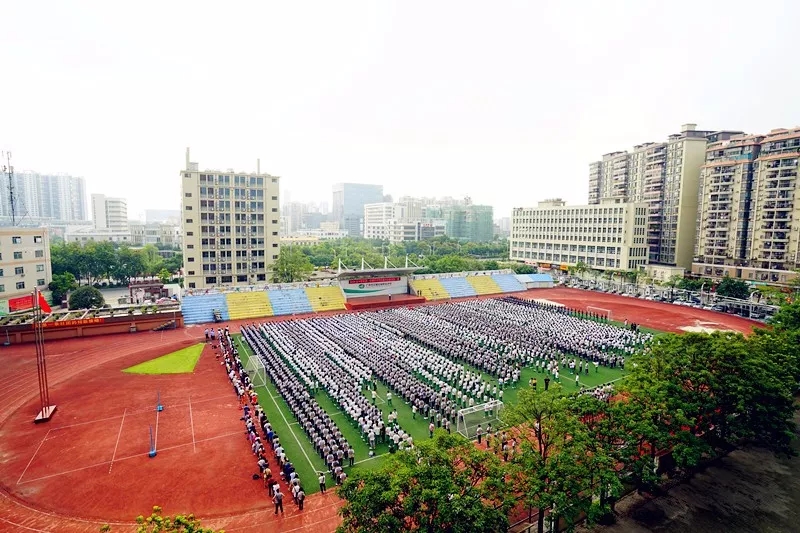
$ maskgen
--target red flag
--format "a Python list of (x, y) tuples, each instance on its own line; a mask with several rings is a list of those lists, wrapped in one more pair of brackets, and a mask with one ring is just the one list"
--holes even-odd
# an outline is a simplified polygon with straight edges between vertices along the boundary
[(38, 297), (38, 302), (41, 309), (43, 313), (48, 313), (48, 314), (52, 312), (51, 308), (41, 292), (37, 291)]

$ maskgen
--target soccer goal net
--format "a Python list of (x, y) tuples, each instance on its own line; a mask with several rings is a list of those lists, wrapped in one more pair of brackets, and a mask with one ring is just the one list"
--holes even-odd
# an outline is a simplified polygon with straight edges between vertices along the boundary
[(612, 318), (612, 314), (611, 310), (603, 308), (595, 307), (591, 306), (587, 306), (587, 312), (596, 315), (603, 317), (609, 320), (613, 319)]
[(469, 439), (472, 439), (476, 437), (478, 426), (481, 426), (485, 436), (488, 423), (495, 429), (501, 425), (500, 416), (504, 405), (502, 401), (498, 400), (491, 400), (485, 403), (478, 404), (474, 406), (458, 410), (457, 431)]
[(265, 366), (258, 356), (252, 353), (248, 358), (247, 362), (245, 365), (245, 369), (250, 378), (251, 381), (255, 387), (265, 387), (267, 378)]

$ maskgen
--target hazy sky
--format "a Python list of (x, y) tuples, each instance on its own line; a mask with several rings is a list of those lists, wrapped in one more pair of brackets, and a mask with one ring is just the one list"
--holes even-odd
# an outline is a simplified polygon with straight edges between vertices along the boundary
[(16, 168), (85, 176), (90, 192), (127, 197), (132, 217), (146, 208), (178, 208), (185, 149), (188, 145), (200, 167), (253, 171), (259, 157), (262, 170), (282, 177), (282, 187), (295, 200), (329, 201), (334, 181), (381, 183), (390, 194), (471, 196), (475, 202), (495, 205), (495, 217), (511, 214), (509, 209), (559, 195), (571, 203), (587, 202), (588, 164), (605, 153), (664, 138), (688, 121), (703, 129), (741, 129), (751, 133), (800, 125), (799, 2), (682, 1), (654, 2), (366, 1), (283, 2), (127, 2), (3, 2), (0, 11), (0, 149), (12, 151)]

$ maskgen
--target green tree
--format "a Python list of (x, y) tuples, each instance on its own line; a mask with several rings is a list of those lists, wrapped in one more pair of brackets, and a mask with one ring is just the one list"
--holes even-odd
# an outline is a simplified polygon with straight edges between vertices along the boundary
[[(151, 515), (146, 517), (140, 515), (136, 520), (137, 525), (136, 532), (139, 533), (224, 533), (223, 529), (215, 532), (213, 529), (202, 527), (200, 520), (195, 518), (193, 514), (185, 515), (177, 515), (173, 517), (162, 515), (162, 509), (154, 505)], [(100, 532), (109, 532), (113, 529), (108, 525), (105, 525), (100, 528)]]
[(144, 270), (141, 251), (132, 250), (126, 246), (121, 246), (116, 253), (116, 263), (113, 272), (113, 276), (120, 282), (127, 284), (131, 278), (139, 276)]
[(613, 505), (616, 499), (622, 492), (623, 488), (620, 478), (617, 474), (617, 465), (624, 461), (620, 445), (625, 435), (620, 424), (619, 412), (615, 407), (619, 402), (612, 403), (599, 400), (591, 395), (575, 395), (568, 403), (568, 407), (581, 421), (590, 437), (586, 443), (586, 448), (593, 460), (587, 462), (587, 470), (590, 476), (590, 484), (593, 488), (592, 492), (597, 495), (597, 502), (592, 504), (587, 516), (591, 522), (613, 512)]
[(273, 276), (272, 281), (276, 283), (288, 283), (306, 280), (313, 271), (313, 265), (307, 256), (303, 253), (301, 249), (293, 246), (285, 246), (281, 248), (278, 259), (273, 266)]
[[(551, 509), (555, 521), (561, 515), (569, 522), (575, 521), (581, 512), (590, 511), (593, 483), (601, 471), (613, 468), (611, 458), (602, 453), (602, 449), (591, 444), (593, 438), (570, 405), (572, 398), (563, 396), (560, 385), (554, 384), (547, 392), (527, 388), (520, 391), (517, 402), (506, 409), (502, 420), (515, 428), (520, 444), (520, 452), (512, 458), (510, 483), (520, 492), (525, 503), (538, 511), (538, 532), (543, 533), (545, 525), (545, 513)], [(599, 452), (597, 456), (589, 452), (593, 448)], [(608, 489), (607, 483), (603, 482), (603, 488)]]
[(423, 532), (488, 532), (505, 531), (508, 525), (508, 515), (514, 502), (510, 484), (506, 482), (504, 466), (496, 455), (479, 449), (460, 435), (437, 432), (433, 440), (420, 443), (415, 450), (400, 452), (392, 456), (377, 470), (356, 470), (337, 492), (346, 502), (340, 510), (343, 520), (337, 531), (344, 533), (373, 533), (418, 531)]
[(141, 256), (142, 274), (149, 276), (156, 275), (161, 269), (163, 267), (164, 261), (160, 254), (158, 248), (151, 244), (148, 244), (142, 248), (140, 252)]
[(721, 296), (740, 299), (748, 299), (750, 294), (749, 287), (747, 283), (741, 280), (726, 277), (717, 285), (716, 293)]
[(102, 293), (97, 289), (91, 286), (83, 286), (71, 293), (69, 300), (69, 310), (81, 309), (98, 308), (103, 306), (105, 302)]
[(163, 268), (158, 272), (158, 277), (161, 282), (165, 284), (169, 282), (172, 276), (172, 272), (165, 268)]
[(775, 330), (784, 332), (795, 331), (800, 331), (800, 300), (795, 301), (783, 305), (775, 315), (770, 319), (769, 323)]
[(484, 265), (484, 269), (487, 270), (500, 270), (500, 266), (496, 260), (489, 260), (491, 261), (487, 261)]
[(171, 256), (164, 259), (163, 268), (167, 270), (171, 273), (177, 273), (183, 266), (183, 256), (181, 252), (176, 252)]
[(521, 275), (528, 274), (532, 274), (536, 273), (536, 269), (530, 265), (524, 264), (516, 264), (513, 268), (516, 274)]
[(52, 292), (52, 301), (54, 305), (59, 305), (62, 303), (68, 292), (72, 291), (78, 288), (78, 284), (74, 275), (70, 272), (65, 272), (61, 274), (54, 274), (48, 287)]

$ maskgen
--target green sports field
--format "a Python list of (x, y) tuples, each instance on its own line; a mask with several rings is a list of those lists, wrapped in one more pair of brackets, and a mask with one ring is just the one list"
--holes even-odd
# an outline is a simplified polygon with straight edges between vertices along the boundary
[(151, 375), (166, 374), (191, 373), (194, 370), (205, 345), (202, 343), (187, 347), (154, 359), (149, 360), (123, 370), (123, 372), (134, 374), (147, 374)]
[[(267, 375), (267, 386), (257, 388), (259, 402), (279, 436), (288, 456), (294, 465), (308, 493), (317, 492), (316, 472), (327, 470), (322, 459), (314, 452), (314, 448), (287, 405)], [(326, 392), (320, 391), (315, 396), (316, 401), (333, 419), (355, 451), (356, 465), (351, 469), (373, 468), (379, 465), (388, 452), (387, 444), (377, 444), (375, 457), (370, 458), (368, 444), (360, 437), (360, 432), (350, 420), (338, 407)], [(411, 435), (416, 443), (429, 438), (428, 423), (418, 412), (414, 420), (410, 405), (394, 394), (392, 407), (386, 403), (387, 387), (379, 382), (377, 406), (384, 412), (384, 420), (392, 408), (397, 409), (399, 425)], [(589, 373), (580, 376), (581, 386), (589, 388), (621, 378), (626, 373), (619, 369), (611, 369), (601, 366), (596, 373), (593, 367)], [(505, 389), (503, 401), (506, 406), (515, 402), (521, 388), (526, 387), (531, 376), (537, 378), (540, 389), (544, 387), (545, 372), (538, 373), (532, 368), (525, 368), (522, 372), (519, 386)], [(234, 335), (234, 341), (239, 350), (244, 365), (253, 354), (240, 335)], [(559, 377), (565, 393), (575, 392), (574, 375), (567, 371)], [(496, 379), (481, 372), (485, 379), (493, 384), (498, 383)], [(361, 393), (371, 400), (371, 394), (365, 389)], [(333, 483), (329, 478), (328, 485), (332, 487)], [(457, 431), (454, 424), (451, 431)]]

